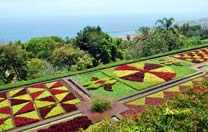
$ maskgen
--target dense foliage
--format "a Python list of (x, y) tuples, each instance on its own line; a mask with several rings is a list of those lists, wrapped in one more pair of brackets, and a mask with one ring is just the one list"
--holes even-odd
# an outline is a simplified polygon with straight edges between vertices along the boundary
[(116, 59), (117, 58), (121, 58), (120, 53), (113, 41), (113, 37), (112, 39), (108, 34), (104, 33), (100, 27), (87, 27), (78, 33), (78, 34), (76, 38), (76, 45), (81, 49), (88, 52), (89, 53), (95, 58), (96, 64), (103, 63), (105, 64), (108, 63), (113, 60), (114, 62)]
[(129, 119), (124, 119), (120, 121), (117, 123), (112, 123), (108, 121), (103, 122), (98, 125), (94, 125), (90, 127), (87, 131), (92, 132), (90, 131), (97, 132), (119, 132), (123, 131), (128, 132), (150, 132), (148, 131), (155, 132), (207, 132), (208, 128), (208, 110), (207, 112), (208, 106), (208, 91), (206, 90), (207, 92), (200, 93), (200, 94), (192, 91), (180, 96), (178, 96), (174, 99), (170, 100), (166, 103), (163, 105), (155, 107), (148, 107), (144, 113), (139, 117), (138, 118), (133, 120)]
[(195, 25), (188, 24), (178, 25), (175, 22), (174, 18), (164, 18), (157, 21), (155, 27), (141, 27), (138, 31), (138, 35), (135, 37), (127, 36), (127, 40), (113, 38), (102, 30), (100, 27), (86, 27), (78, 33), (76, 37), (71, 39), (68, 38), (64, 39), (54, 36), (33, 38), (26, 42), (17, 41), (9, 44), (0, 46), (0, 84), (3, 84), (23, 80), (33, 79), (48, 75), (73, 71), (82, 70), (104, 64), (113, 62), (113, 61), (134, 59), (141, 57), (145, 57), (162, 53), (177, 49), (192, 47), (201, 44), (201, 39), (205, 39), (208, 38), (208, 30), (207, 26)]

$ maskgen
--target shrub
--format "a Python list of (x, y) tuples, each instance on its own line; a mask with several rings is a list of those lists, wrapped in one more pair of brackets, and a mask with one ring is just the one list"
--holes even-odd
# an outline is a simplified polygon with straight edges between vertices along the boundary
[(101, 98), (93, 100), (92, 105), (92, 110), (98, 112), (103, 112), (110, 108), (111, 108), (111, 101), (110, 101), (106, 99), (102, 99)]
[(38, 130), (38, 132), (58, 132), (56, 131), (61, 132), (67, 132), (65, 131), (71, 132), (75, 132), (79, 131), (80, 128), (85, 129), (87, 128), (92, 124), (91, 120), (89, 120), (86, 116), (83, 116), (79, 117), (75, 118), (75, 119), (60, 123), (50, 126), (49, 128), (45, 129)]
[(202, 84), (203, 84), (204, 87), (208, 88), (208, 80), (204, 80)]

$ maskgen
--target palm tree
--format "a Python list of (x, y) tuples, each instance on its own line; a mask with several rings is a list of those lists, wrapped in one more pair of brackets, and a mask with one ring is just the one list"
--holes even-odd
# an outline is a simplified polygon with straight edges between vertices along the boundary
[(173, 29), (174, 29), (174, 27), (175, 19), (173, 18), (162, 18), (164, 19), (160, 19), (156, 21), (156, 26), (157, 24), (159, 28), (162, 29), (168, 30)]

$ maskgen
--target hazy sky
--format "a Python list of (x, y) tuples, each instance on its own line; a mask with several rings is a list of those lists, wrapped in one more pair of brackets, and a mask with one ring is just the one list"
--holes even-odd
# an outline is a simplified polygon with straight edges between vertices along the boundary
[(17, 17), (24, 16), (33, 17), (38, 16), (38, 17), (42, 16), (46, 16), (75, 15), (89, 15), (120, 14), (127, 14), (131, 13), (146, 14), (158, 13), (159, 14), (172, 14), (185, 13), (183, 14), (191, 13), (189, 14), (196, 13), (200, 13), (205, 15), (208, 14), (208, 0), (0, 0), (0, 17)]

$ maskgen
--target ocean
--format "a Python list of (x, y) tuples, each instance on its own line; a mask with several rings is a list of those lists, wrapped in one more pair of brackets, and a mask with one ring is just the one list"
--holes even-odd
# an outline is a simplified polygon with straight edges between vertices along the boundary
[(178, 21), (183, 21), (197, 19), (201, 18), (203, 16), (197, 15), (190, 14), (192, 15), (184, 14), (156, 14), (157, 15), (151, 14), (124, 14), (126, 15), (121, 14), (119, 15), (106, 15), (72, 16), (55, 16), (35, 17), (20, 17), (22, 16), (6, 17), (0, 18), (0, 42), (5, 43), (10, 41), (14, 41), (18, 40), (25, 41), (29, 40), (31, 37), (48, 36), (54, 35), (62, 37), (74, 37), (80, 30), (86, 26), (97, 26), (97, 25), (101, 26), (103, 30), (113, 36), (123, 36), (129, 34), (134, 34), (137, 29), (141, 26), (154, 26), (156, 20), (163, 17), (174, 17)]

